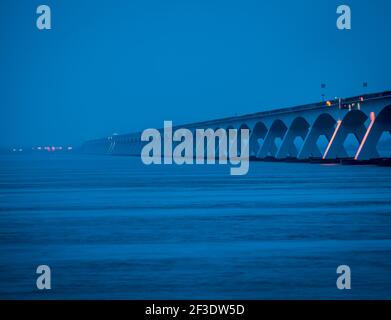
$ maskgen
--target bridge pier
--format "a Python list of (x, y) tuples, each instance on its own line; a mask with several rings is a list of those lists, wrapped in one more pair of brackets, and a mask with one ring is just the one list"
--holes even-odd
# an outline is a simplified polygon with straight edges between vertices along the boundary
[(281, 145), (281, 146), (276, 155), (276, 158), (283, 159), (289, 157), (297, 157), (298, 151), (294, 143), (294, 142), (297, 137), (301, 137), (304, 141), (308, 133), (310, 125), (308, 123), (304, 118), (300, 117), (294, 120), (286, 134)]
[(269, 131), (263, 122), (257, 122), (254, 127), (252, 133), (250, 137), (249, 148), (250, 146), (250, 156), (257, 156), (261, 146), (260, 143), (260, 139), (264, 140), (267, 133)]
[(316, 120), (310, 129), (310, 130), (304, 141), (303, 145), (297, 157), (302, 160), (307, 159), (312, 157), (315, 158), (321, 158), (322, 154), (319, 149), (317, 145), (319, 139), (323, 134), (330, 143), (330, 141), (333, 135), (335, 128), (336, 122), (334, 118), (328, 114), (321, 114)]
[(278, 151), (275, 141), (278, 137), (279, 138), (283, 139), (287, 131), (287, 127), (281, 120), (277, 120), (273, 122), (273, 123), (265, 138), (264, 142), (257, 155), (257, 157), (262, 159), (268, 157), (266, 156), (270, 156), (275, 157)]
[(347, 114), (342, 121), (338, 121), (334, 133), (324, 154), (323, 159), (347, 158), (348, 156), (344, 146), (345, 141), (349, 134), (354, 134), (359, 144), (361, 143), (364, 137), (367, 130), (365, 123), (368, 118), (369, 117), (359, 110), (355, 110), (347, 113)]

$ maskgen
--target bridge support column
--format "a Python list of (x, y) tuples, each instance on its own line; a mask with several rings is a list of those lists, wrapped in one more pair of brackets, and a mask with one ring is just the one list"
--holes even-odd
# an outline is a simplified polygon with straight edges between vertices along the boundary
[(257, 155), (258, 158), (265, 158), (270, 155), (270, 156), (275, 157), (278, 151), (275, 141), (278, 137), (279, 138), (283, 139), (287, 130), (287, 128), (285, 124), (280, 120), (276, 120), (272, 125), (270, 129), (266, 135), (264, 142)]
[(298, 134), (298, 133), (293, 131), (289, 131), (285, 136), (283, 140), (282, 144), (276, 155), (276, 158), (281, 159), (283, 159), (289, 157), (297, 157), (298, 153), (297, 149), (294, 143), (294, 141), (296, 137), (300, 137), (304, 140), (306, 136), (306, 133), (302, 134)]
[(344, 143), (349, 134), (353, 133), (360, 144), (363, 139), (365, 135), (366, 131), (366, 127), (362, 124), (356, 128), (342, 125), (337, 126), (336, 130), (323, 156), (323, 159), (347, 158), (348, 156), (344, 146)]
[(380, 113), (377, 120), (374, 113), (372, 112), (370, 117), (371, 121), (369, 125), (365, 135), (355, 156), (355, 160), (368, 160), (378, 158), (379, 154), (376, 147), (379, 140), (383, 133), (384, 132), (389, 130), (391, 134), (391, 106), (386, 106)]
[(310, 129), (308, 134), (305, 139), (302, 147), (297, 157), (299, 159), (307, 159), (312, 157), (317, 158), (321, 158), (322, 154), (318, 148), (317, 144), (319, 137), (324, 136), (330, 141), (334, 132), (336, 123), (335, 119), (328, 114), (321, 114), (318, 118), (314, 123)]
[(306, 138), (300, 151), (297, 157), (299, 159), (307, 159), (312, 157), (313, 158), (321, 158), (322, 154), (318, 147), (317, 143), (318, 139), (320, 138), (323, 134), (330, 143), (333, 134), (332, 130), (328, 130), (327, 132), (322, 131), (317, 128), (313, 128)]
[(266, 135), (268, 131), (264, 123), (263, 122), (259, 122), (257, 123), (256, 123), (252, 131), (252, 133), (250, 137), (249, 148), (250, 146), (250, 156), (254, 156), (256, 157), (260, 149), (260, 139), (264, 140)]
[(304, 118), (298, 118), (294, 120), (284, 138), (280, 148), (277, 153), (276, 158), (283, 159), (289, 157), (297, 157), (298, 151), (296, 147), (294, 142), (297, 137), (301, 137), (304, 141), (308, 133), (309, 129), (309, 125)]
[(359, 110), (354, 110), (347, 113), (342, 121), (338, 119), (337, 124), (332, 137), (327, 147), (323, 156), (323, 159), (328, 159), (347, 158), (348, 156), (344, 146), (345, 141), (349, 134), (354, 134), (358, 142), (361, 143), (364, 137), (367, 130), (365, 124), (368, 118), (366, 114)]
[(368, 160), (378, 158), (379, 156), (376, 146), (380, 138), (384, 131), (379, 128), (373, 128), (368, 134), (367, 138), (365, 140), (363, 139), (362, 143), (359, 148), (358, 152), (356, 153), (355, 160)]

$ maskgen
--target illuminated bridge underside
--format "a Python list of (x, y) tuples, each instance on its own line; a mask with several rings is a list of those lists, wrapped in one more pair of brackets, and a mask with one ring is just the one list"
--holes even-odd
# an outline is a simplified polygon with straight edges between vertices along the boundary
[[(193, 132), (197, 129), (249, 129), (250, 133), (249, 146), (250, 156), (260, 159), (273, 157), (277, 159), (308, 159), (312, 158), (335, 159), (349, 158), (348, 153), (345, 149), (345, 144), (349, 135), (355, 137), (359, 146), (352, 157), (357, 160), (366, 160), (378, 158), (377, 144), (384, 132), (391, 132), (391, 91), (333, 101), (328, 107), (325, 102), (252, 114), (178, 126), (173, 129), (187, 128)], [(88, 141), (82, 146), (82, 151), (87, 153), (128, 155), (140, 155), (142, 147), (147, 143), (140, 140), (141, 132), (131, 134), (115, 135), (105, 138)], [(322, 149), (319, 145), (319, 139), (327, 140), (327, 145)], [(218, 143), (216, 139), (215, 149), (218, 153)], [(237, 150), (240, 154), (240, 145)], [(240, 130), (237, 136), (240, 137)]]

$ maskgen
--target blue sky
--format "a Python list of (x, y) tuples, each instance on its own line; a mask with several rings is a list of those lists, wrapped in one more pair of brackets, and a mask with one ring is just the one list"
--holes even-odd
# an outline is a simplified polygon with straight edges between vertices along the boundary
[[(114, 132), (125, 133), (152, 127), (161, 127), (164, 120), (172, 120), (177, 124), (247, 113), (312, 102), (320, 100), (320, 83), (325, 82), (327, 86), (326, 93), (329, 97), (362, 94), (362, 81), (368, 81), (368, 92), (391, 89), (391, 45), (390, 41), (391, 21), (391, 2), (387, 0), (352, 0), (348, 1), (318, 0), (243, 1), (189, 0), (110, 1), (92, 0), (42, 1), (24, 0), (18, 1), (4, 0), (0, 3), (1, 27), (0, 74), (0, 145), (7, 146), (41, 144), (77, 144), (86, 139), (108, 135)], [(39, 4), (48, 4), (52, 10), (52, 31), (40, 31), (35, 27), (36, 9)], [(336, 7), (341, 4), (349, 4), (352, 10), (352, 31), (341, 31), (336, 28)]]

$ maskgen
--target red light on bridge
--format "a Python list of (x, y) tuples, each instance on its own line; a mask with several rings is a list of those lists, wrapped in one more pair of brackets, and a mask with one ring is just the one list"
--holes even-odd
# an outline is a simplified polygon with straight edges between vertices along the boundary
[(364, 101), (364, 97), (360, 97), (359, 101), (360, 100), (362, 103)]

